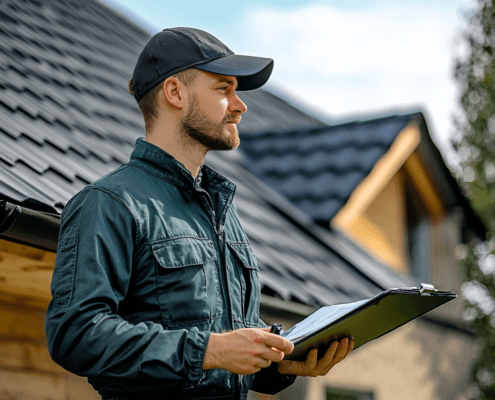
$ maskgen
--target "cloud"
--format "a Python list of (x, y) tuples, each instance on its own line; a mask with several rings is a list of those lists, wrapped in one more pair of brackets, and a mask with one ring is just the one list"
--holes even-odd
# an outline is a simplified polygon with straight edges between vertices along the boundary
[(246, 17), (247, 34), (253, 46), (248, 50), (253, 54), (269, 56), (275, 59), (274, 80), (293, 91), (307, 101), (330, 114), (337, 117), (354, 113), (371, 113), (399, 107), (426, 110), (433, 131), (440, 130), (440, 141), (446, 142), (455, 96), (455, 86), (451, 78), (453, 52), (451, 47), (458, 22), (455, 3), (449, 6), (413, 5), (396, 3), (393, 7), (381, 5), (364, 9), (341, 9), (330, 5), (316, 4), (287, 10), (274, 8), (261, 8), (252, 10)]

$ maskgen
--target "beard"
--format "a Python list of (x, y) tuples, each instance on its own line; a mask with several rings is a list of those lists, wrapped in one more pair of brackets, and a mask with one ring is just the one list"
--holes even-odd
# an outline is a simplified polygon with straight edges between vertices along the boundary
[(194, 94), (189, 103), (189, 109), (187, 115), (180, 120), (179, 127), (185, 139), (189, 139), (201, 144), (209, 150), (232, 150), (237, 148), (240, 144), (240, 140), (237, 129), (234, 125), (234, 133), (229, 135), (224, 132), (225, 124), (238, 118), (233, 114), (228, 114), (220, 123), (216, 123), (209, 118), (200, 108), (196, 97)]

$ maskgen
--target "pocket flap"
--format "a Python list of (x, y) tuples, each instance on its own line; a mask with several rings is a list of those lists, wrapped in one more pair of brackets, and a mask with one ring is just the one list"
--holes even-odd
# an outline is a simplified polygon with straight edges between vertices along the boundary
[(259, 269), (256, 257), (249, 244), (247, 243), (240, 243), (236, 242), (236, 243), (227, 242), (230, 248), (238, 260), (242, 263), (244, 267), (248, 269), (259, 270)]
[(76, 245), (77, 238), (77, 234), (76, 225), (73, 225), (69, 228), (68, 228), (64, 235), (60, 238), (59, 248), (62, 252)]
[(195, 265), (203, 264), (216, 259), (216, 253), (213, 242), (211, 240), (185, 237), (173, 239), (163, 242), (152, 244), (152, 250), (155, 257), (159, 264), (164, 268), (180, 268)]

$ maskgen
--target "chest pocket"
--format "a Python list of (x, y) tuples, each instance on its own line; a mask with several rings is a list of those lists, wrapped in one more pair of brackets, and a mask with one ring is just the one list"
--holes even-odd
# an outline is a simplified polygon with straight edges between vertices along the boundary
[(219, 306), (220, 297), (218, 277), (216, 270), (216, 253), (213, 242), (207, 239), (185, 237), (173, 239), (163, 242), (152, 244), (152, 250), (154, 255), (157, 280), (157, 288), (162, 318), (164, 326), (186, 325), (194, 322), (211, 320)]
[(249, 244), (241, 242), (227, 242), (227, 243), (235, 258), (238, 266), (238, 277), (240, 281), (241, 293), (241, 300), (243, 312), (244, 322), (247, 326), (259, 326), (259, 318), (260, 294), (258, 274), (259, 270), (258, 264), (255, 256)]

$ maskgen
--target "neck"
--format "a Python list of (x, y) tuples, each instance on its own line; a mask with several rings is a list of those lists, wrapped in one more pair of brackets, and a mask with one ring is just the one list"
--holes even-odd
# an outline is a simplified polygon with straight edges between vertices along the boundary
[(179, 121), (174, 121), (163, 118), (155, 122), (154, 128), (146, 133), (146, 141), (155, 145), (174, 157), (177, 161), (181, 162), (194, 177), (197, 177), (199, 171), (205, 160), (206, 155), (208, 151), (205, 147), (184, 135), (181, 134)]

